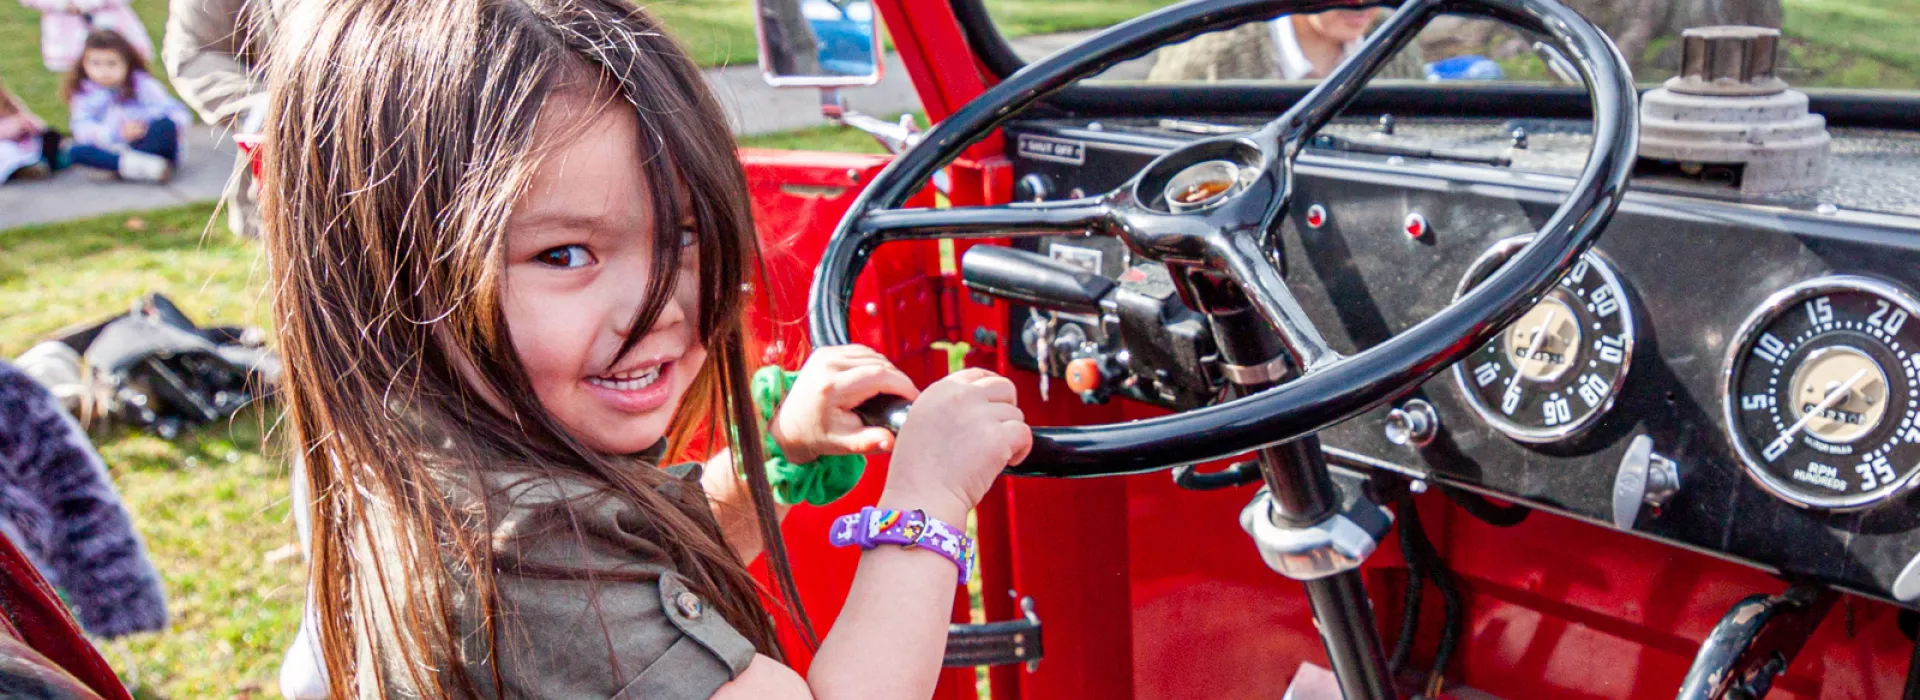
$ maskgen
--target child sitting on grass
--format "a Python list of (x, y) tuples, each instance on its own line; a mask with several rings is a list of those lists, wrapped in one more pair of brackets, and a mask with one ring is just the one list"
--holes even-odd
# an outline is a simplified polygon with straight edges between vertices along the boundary
[(95, 31), (87, 37), (81, 58), (63, 84), (63, 97), (70, 102), (74, 146), (68, 151), (72, 162), (118, 174), (124, 180), (144, 182), (166, 182), (179, 161), (182, 130), (188, 125), (190, 117), (186, 108), (169, 94), (164, 86), (148, 72), (144, 61), (126, 39), (114, 31)]
[(17, 176), (23, 179), (38, 179), (48, 175), (57, 160), (60, 134), (50, 129), (0, 82), (0, 183)]

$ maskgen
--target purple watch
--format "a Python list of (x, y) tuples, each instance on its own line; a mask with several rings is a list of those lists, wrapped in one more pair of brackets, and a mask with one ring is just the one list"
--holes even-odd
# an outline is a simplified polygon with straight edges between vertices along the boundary
[(908, 548), (923, 548), (940, 554), (954, 563), (959, 569), (959, 583), (964, 586), (970, 578), (975, 560), (975, 543), (961, 531), (942, 521), (928, 517), (923, 511), (886, 509), (869, 506), (856, 513), (842, 516), (834, 520), (830, 530), (830, 541), (833, 546), (857, 546), (866, 551), (883, 544), (899, 545)]

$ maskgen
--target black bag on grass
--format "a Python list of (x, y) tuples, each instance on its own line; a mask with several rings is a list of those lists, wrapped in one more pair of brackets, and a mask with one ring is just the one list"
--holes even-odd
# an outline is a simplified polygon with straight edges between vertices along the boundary
[(163, 295), (153, 294), (138, 302), (129, 313), (75, 329), (55, 338), (79, 354), (91, 372), (91, 394), (104, 404), (93, 412), (171, 439), (185, 427), (222, 420), (256, 399), (270, 395), (280, 369), (278, 358), (263, 346), (259, 331), (235, 327), (200, 328)]

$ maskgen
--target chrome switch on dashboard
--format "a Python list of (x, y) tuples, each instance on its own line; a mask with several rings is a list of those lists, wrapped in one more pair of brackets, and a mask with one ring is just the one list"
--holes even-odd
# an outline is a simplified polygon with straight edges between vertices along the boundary
[(1681, 487), (1677, 463), (1652, 451), (1653, 439), (1642, 434), (1633, 439), (1618, 468), (1614, 486), (1612, 505), (1613, 524), (1622, 529), (1632, 529), (1642, 504), (1660, 507)]
[(1400, 446), (1424, 447), (1431, 443), (1437, 434), (1440, 422), (1437, 413), (1431, 404), (1421, 399), (1411, 399), (1401, 406), (1390, 411), (1386, 419), (1384, 427), (1385, 436), (1389, 442)]

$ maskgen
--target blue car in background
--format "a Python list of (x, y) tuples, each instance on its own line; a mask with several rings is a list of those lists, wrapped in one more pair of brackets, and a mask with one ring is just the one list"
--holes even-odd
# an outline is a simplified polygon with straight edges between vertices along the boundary
[(826, 73), (834, 75), (867, 75), (875, 70), (873, 4), (868, 0), (804, 0), (801, 10), (815, 36), (819, 50), (820, 64)]
[(1487, 57), (1478, 55), (1464, 55), (1445, 59), (1426, 64), (1425, 69), (1427, 80), (1434, 81), (1466, 80), (1477, 81), (1495, 81), (1503, 78), (1503, 71), (1497, 63)]

